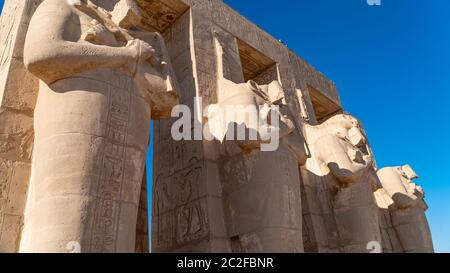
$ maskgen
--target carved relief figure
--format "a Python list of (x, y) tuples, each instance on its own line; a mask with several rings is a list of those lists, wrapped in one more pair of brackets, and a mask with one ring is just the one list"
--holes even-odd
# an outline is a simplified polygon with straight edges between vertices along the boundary
[(424, 200), (425, 195), (423, 189), (412, 181), (419, 177), (409, 165), (397, 167), (387, 167), (380, 170), (377, 173), (383, 188), (377, 191), (377, 201), (380, 208), (386, 210), (390, 216), (388, 228), (393, 228), (394, 232), (391, 236), (391, 240), (398, 240), (400, 245), (400, 249), (393, 247), (393, 252), (402, 252), (409, 253), (413, 252), (430, 253), (434, 252), (431, 234), (425, 213), (428, 207)]
[[(298, 129), (294, 126), (293, 117), (284, 99), (284, 92), (277, 80), (267, 85), (258, 85), (252, 81), (242, 84), (237, 84), (224, 79), (221, 87), (228, 92), (229, 97), (224, 99), (220, 103), (221, 107), (241, 105), (241, 106), (278, 105), (280, 117), (279, 148), (273, 151), (261, 151), (261, 145), (265, 142), (259, 137), (255, 140), (224, 140), (223, 154), (221, 159), (224, 207), (228, 233), (231, 243), (232, 251), (237, 252), (303, 252), (302, 239), (302, 225), (299, 166), (305, 163), (307, 156), (304, 139)], [(257, 124), (249, 118), (245, 120), (236, 120), (234, 125), (244, 123), (249, 132), (254, 129), (251, 124)]]
[(151, 118), (162, 118), (169, 115), (171, 109), (177, 102), (176, 83), (163, 41), (159, 34), (139, 32), (136, 27), (140, 20), (140, 12), (134, 0), (76, 1), (44, 0), (33, 16), (25, 42), (24, 61), (29, 71), (41, 80), (38, 98), (34, 116), (35, 137), (31, 179), (20, 252), (66, 252), (66, 245), (70, 242), (80, 242), (82, 252), (133, 252), (135, 248), (136, 221)]
[(325, 179), (326, 183), (326, 196), (319, 196), (318, 200), (322, 202), (321, 206), (330, 209), (330, 214), (324, 215), (329, 241), (336, 241), (338, 247), (337, 251), (344, 252), (367, 252), (367, 243), (372, 242), (382, 242), (378, 225), (378, 211), (372, 192), (381, 187), (373, 167), (374, 160), (364, 132), (359, 121), (350, 115), (344, 114), (339, 114), (332, 117), (320, 125), (316, 126), (307, 126), (307, 139), (314, 158), (308, 163), (308, 169), (316, 175)]
[(207, 235), (207, 221), (204, 205), (200, 200), (199, 187), (199, 183), (203, 169), (201, 164), (195, 164), (194, 166), (186, 168), (172, 175), (158, 176), (154, 185), (155, 189), (153, 199), (153, 222), (152, 247), (155, 252), (163, 252), (174, 249), (178, 249), (186, 245)]
[[(312, 126), (302, 123), (315, 123), (314, 111), (323, 112), (321, 96), (330, 97), (338, 110), (340, 103), (335, 85), (303, 61), (287, 48), (224, 5), (223, 1), (213, 1), (214, 8), (221, 11), (212, 18), (205, 18), (201, 1), (169, 0), (9, 0), (1, 16), (0, 33), (3, 49), (0, 60), (0, 252), (149, 252), (149, 236), (145, 160), (148, 145), (150, 120), (168, 118), (179, 99), (178, 85), (162, 35), (147, 30), (156, 29), (164, 33), (188, 107), (195, 112), (189, 119), (195, 126), (183, 126), (196, 136), (198, 124), (220, 141), (182, 139), (176, 142), (171, 133), (172, 120), (156, 125), (152, 217), (152, 251), (158, 252), (377, 252), (381, 245), (384, 252), (434, 252), (431, 236), (425, 213), (427, 209), (422, 188), (414, 183), (417, 175), (410, 166), (385, 168), (378, 171), (363, 127), (357, 119), (347, 114), (336, 114), (320, 125)], [(217, 115), (203, 116), (202, 107), (213, 105), (226, 112), (229, 106), (243, 109), (229, 120), (217, 120)], [(262, 135), (259, 121), (261, 117), (270, 125), (277, 126), (277, 134)], [(286, 102), (285, 94), (295, 95), (300, 103), (294, 107)], [(239, 140), (237, 130), (243, 128), (247, 138)], [(280, 122), (279, 127), (270, 122), (275, 115)], [(319, 88), (311, 93), (309, 83)], [(256, 112), (246, 112), (251, 106)]]

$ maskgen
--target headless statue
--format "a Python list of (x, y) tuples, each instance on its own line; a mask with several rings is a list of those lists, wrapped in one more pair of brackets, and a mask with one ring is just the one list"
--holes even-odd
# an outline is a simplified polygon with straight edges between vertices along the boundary
[(134, 252), (136, 227), (142, 179), (144, 174), (146, 151), (148, 146), (150, 118), (165, 118), (177, 102), (176, 83), (162, 37), (158, 34), (133, 31), (140, 20), (140, 14), (135, 1), (125, 0), (101, 1), (80, 1), (44, 0), (35, 13), (31, 21), (25, 44), (24, 61), (29, 71), (41, 80), (34, 118), (35, 136), (30, 187), (20, 248), (20, 252), (67, 252), (67, 245), (79, 245), (81, 252)]
[[(303, 252), (302, 239), (302, 227), (301, 202), (299, 166), (305, 163), (307, 156), (304, 139), (300, 131), (294, 124), (294, 118), (284, 100), (283, 91), (279, 83), (275, 81), (268, 85), (259, 85), (251, 81), (239, 85), (223, 78), (220, 82), (220, 87), (227, 91), (227, 97), (219, 102), (221, 109), (228, 109), (239, 106), (248, 107), (266, 106), (274, 111), (270, 106), (278, 106), (279, 123), (279, 134), (270, 140), (265, 140), (259, 135), (254, 139), (250, 139), (251, 132), (258, 131), (254, 117), (226, 121), (231, 123), (243, 125), (248, 129), (246, 139), (225, 140), (223, 153), (221, 161), (221, 172), (223, 179), (223, 198), (228, 234), (233, 252)], [(269, 142), (275, 145), (274, 149), (264, 151), (263, 146)]]
[(409, 165), (398, 167), (389, 167), (381, 169), (377, 173), (383, 188), (377, 191), (377, 201), (380, 207), (386, 209), (390, 217), (388, 222), (394, 230), (395, 238), (391, 238), (399, 241), (401, 249), (393, 249), (394, 252), (413, 253), (430, 253), (434, 252), (431, 234), (425, 213), (428, 207), (424, 200), (424, 190), (412, 181), (419, 177)]
[(314, 164), (308, 167), (317, 174), (314, 175), (325, 178), (327, 195), (326, 204), (321, 204), (322, 207), (329, 206), (330, 213), (323, 217), (334, 218), (333, 221), (327, 221), (325, 228), (328, 232), (329, 241), (336, 242), (337, 248), (332, 251), (347, 252), (368, 252), (368, 246), (374, 242), (381, 244), (381, 239), (378, 221), (378, 212), (373, 193), (380, 185), (373, 166), (374, 159), (362, 128), (358, 120), (348, 114), (337, 114), (318, 126), (306, 126), (308, 141), (312, 152)]

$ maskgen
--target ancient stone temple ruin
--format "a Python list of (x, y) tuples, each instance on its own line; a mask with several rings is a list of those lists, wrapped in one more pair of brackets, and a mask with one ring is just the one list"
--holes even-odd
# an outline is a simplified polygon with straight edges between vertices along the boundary
[[(433, 247), (425, 213), (424, 190), (413, 181), (418, 177), (410, 166), (378, 168), (362, 123), (343, 109), (336, 86), (328, 79), (284, 45), (219, 0), (7, 0), (1, 16), (0, 111), (0, 252), (148, 252), (150, 243), (153, 252), (293, 252), (297, 253), (354, 252), (433, 252)], [(277, 149), (261, 149), (267, 142), (261, 138), (237, 140), (202, 138), (202, 129), (208, 122), (212, 132), (222, 136), (229, 131), (218, 130), (220, 122), (211, 115), (203, 115), (203, 110), (213, 105), (219, 110), (231, 106), (269, 106), (267, 118), (280, 114)], [(174, 139), (173, 129), (179, 118), (171, 115), (175, 105), (184, 105), (192, 114), (183, 128), (189, 137)], [(151, 119), (155, 120), (154, 139), (153, 181), (147, 181), (145, 161)], [(152, 211), (147, 208), (147, 183), (152, 183)], [(251, 118), (243, 122), (251, 132)]]

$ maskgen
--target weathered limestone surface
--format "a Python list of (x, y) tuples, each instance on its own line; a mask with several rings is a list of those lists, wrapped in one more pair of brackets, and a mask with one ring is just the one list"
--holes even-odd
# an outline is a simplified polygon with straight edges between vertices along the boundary
[[(281, 143), (279, 148), (272, 152), (264, 152), (260, 151), (263, 141), (231, 141), (225, 140), (220, 160), (224, 207), (228, 233), (231, 240), (232, 251), (239, 252), (302, 252), (302, 215), (300, 193), (300, 176), (298, 166), (305, 163), (307, 157), (304, 140), (300, 133), (294, 125), (289, 108), (283, 102), (283, 92), (277, 81), (265, 86), (250, 81), (246, 84), (222, 83), (227, 86), (229, 97), (220, 102), (220, 106), (226, 109), (227, 106), (252, 106), (251, 102), (256, 102), (255, 106), (271, 104), (278, 105), (282, 114), (280, 138)], [(247, 121), (248, 127), (252, 130), (251, 125), (258, 121)], [(232, 123), (239, 124), (239, 120), (233, 120)], [(270, 96), (275, 93), (281, 95)]]
[(316, 233), (312, 240), (310, 247), (320, 252), (332, 251), (345, 252), (366, 252), (368, 242), (381, 242), (378, 219), (378, 213), (373, 193), (380, 185), (373, 166), (374, 159), (360, 122), (350, 115), (340, 114), (329, 119), (319, 126), (307, 126), (307, 137), (312, 156), (303, 171), (304, 181), (305, 202), (310, 210), (306, 216), (311, 229)]
[[(2, 50), (0, 66), (0, 252), (69, 252), (68, 246), (79, 244), (82, 252), (149, 252), (149, 223), (152, 228), (152, 251), (160, 252), (369, 252), (370, 245), (377, 244), (386, 252), (433, 252), (431, 236), (424, 212), (423, 190), (411, 181), (417, 177), (409, 167), (386, 168), (376, 172), (375, 160), (362, 125), (356, 118), (344, 113), (336, 86), (282, 43), (250, 22), (219, 0), (9, 0), (2, 11), (0, 35)], [(234, 140), (222, 139), (229, 128), (217, 131), (221, 124), (202, 111), (211, 105), (224, 109), (228, 106), (264, 106), (271, 114), (280, 114), (279, 148), (274, 151), (261, 151), (266, 142), (259, 134), (256, 139)], [(172, 107), (179, 102), (191, 109), (191, 139), (174, 140), (170, 130), (178, 118), (170, 118)], [(147, 204), (145, 157), (148, 144), (150, 119), (155, 119), (152, 203), (151, 222)], [(219, 140), (202, 139), (202, 126), (209, 122)], [(243, 122), (248, 132), (254, 131), (254, 120), (245, 118), (230, 121), (235, 125)]]
[[(6, 211), (1, 227), (12, 235), (7, 238), (15, 243), (5, 242), (5, 251), (17, 251), (18, 241), (22, 252), (65, 252), (68, 242), (79, 242), (82, 252), (131, 252), (135, 250), (135, 234), (142, 179), (144, 171), (150, 117), (159, 118), (166, 116), (177, 101), (177, 86), (162, 36), (148, 32), (128, 31), (123, 27), (131, 27), (135, 16), (139, 16), (139, 10), (127, 1), (116, 1), (116, 5), (109, 6), (100, 1), (88, 3), (73, 1), (46, 0), (38, 7), (31, 20), (27, 34), (21, 63), (35, 76), (34, 82), (40, 79), (39, 90), (29, 90), (39, 94), (34, 112), (34, 144), (32, 160), (32, 170), (21, 238), (17, 235), (25, 202), (26, 186), (5, 189), (10, 195), (3, 204), (13, 206)], [(27, 176), (9, 168), (7, 178), (14, 176), (22, 183), (28, 183)], [(16, 8), (19, 12), (26, 7), (28, 16), (37, 3), (26, 2), (24, 8), (19, 4)], [(32, 122), (33, 106), (29, 106), (28, 113)], [(12, 216), (16, 216), (18, 224), (13, 222)]]
[(23, 216), (28, 186), (28, 182), (31, 170), (31, 159), (34, 133), (33, 124), (33, 111), (36, 100), (38, 87), (38, 80), (27, 71), (23, 63), (23, 46), (30, 19), (36, 7), (42, 1), (30, 0), (24, 1), (6, 1), (0, 20), (0, 40), (1, 46), (0, 71), (0, 252), (14, 252), (18, 250), (23, 222)]
[(433, 245), (430, 231), (426, 217), (425, 212), (428, 208), (424, 200), (424, 190), (412, 181), (419, 177), (409, 165), (397, 167), (386, 167), (377, 172), (383, 187), (376, 192), (376, 198), (380, 211), (380, 215), (384, 221), (382, 226), (383, 238), (383, 248), (388, 252), (413, 253), (413, 252), (426, 253), (433, 252)]
[[(176, 73), (182, 87), (183, 102), (193, 110), (195, 105), (204, 107), (221, 102), (220, 79), (224, 78), (236, 84), (244, 83), (252, 73), (258, 72), (256, 77), (251, 79), (260, 84), (267, 84), (273, 81), (279, 81), (285, 91), (286, 103), (291, 110), (293, 122), (299, 135), (302, 135), (303, 121), (300, 111), (315, 121), (312, 105), (305, 92), (309, 85), (316, 86), (335, 102), (340, 105), (335, 85), (295, 55), (284, 45), (239, 15), (221, 1), (199, 1), (182, 1), (192, 8), (173, 24), (164, 34), (175, 67)], [(224, 186), (228, 177), (224, 177), (223, 154), (225, 146), (213, 141), (173, 141), (170, 137), (170, 129), (173, 121), (161, 121), (156, 125), (155, 140), (155, 181), (153, 205), (153, 246), (155, 251), (232, 251), (231, 234), (227, 228), (228, 224), (224, 212)], [(177, 234), (182, 232), (174, 219), (181, 212), (179, 207), (190, 206), (193, 201), (177, 202), (170, 202), (170, 196), (164, 196), (159, 189), (161, 182), (160, 172), (171, 181), (185, 168), (190, 169), (201, 168), (199, 178), (192, 188), (192, 200), (201, 200), (199, 207), (203, 218), (200, 222), (205, 227), (197, 229), (198, 236), (181, 240), (177, 238)], [(290, 167), (292, 181), (301, 181), (295, 177), (298, 167)], [(298, 242), (290, 251), (302, 251), (302, 243)], [(208, 120), (194, 116), (193, 123)], [(171, 203), (172, 208), (163, 209), (163, 203)], [(291, 188), (291, 193), (299, 190), (299, 184)], [(202, 101), (193, 101), (193, 96), (201, 96)], [(192, 163), (190, 167), (186, 162), (200, 162), (199, 166)], [(163, 237), (162, 229), (169, 230)], [(297, 227), (297, 238), (301, 237)], [(257, 67), (257, 71), (252, 71), (253, 67)], [(287, 151), (287, 157), (293, 158)]]
[[(154, 162), (152, 208), (152, 247), (155, 252), (171, 252), (182, 251), (186, 252), (199, 251), (207, 252), (212, 250), (208, 244), (210, 225), (210, 219), (207, 204), (215, 200), (206, 195), (206, 178), (211, 170), (207, 168), (203, 160), (202, 141), (174, 141), (171, 136), (171, 126), (174, 120), (170, 120), (155, 122), (155, 132), (154, 149), (155, 153)], [(198, 93), (195, 71), (195, 62), (191, 45), (191, 12), (186, 12), (163, 34), (174, 66), (176, 76), (180, 83), (181, 104), (188, 105), (193, 111), (195, 102), (194, 98)]]

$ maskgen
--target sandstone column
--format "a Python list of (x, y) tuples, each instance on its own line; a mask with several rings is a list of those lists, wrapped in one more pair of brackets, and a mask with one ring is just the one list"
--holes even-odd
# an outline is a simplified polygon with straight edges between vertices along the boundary
[(66, 252), (68, 244), (79, 243), (82, 252), (134, 252), (137, 216), (149, 134), (150, 118), (163, 118), (177, 102), (176, 87), (167, 53), (161, 36), (152, 33), (130, 32), (120, 26), (130, 26), (139, 15), (132, 1), (115, 1), (116, 5), (97, 6), (92, 3), (81, 2), (70, 5), (66, 1), (46, 0), (39, 6), (31, 21), (26, 40), (24, 61), (28, 69), (40, 79), (39, 93), (34, 116), (35, 137), (31, 179), (20, 252)]

